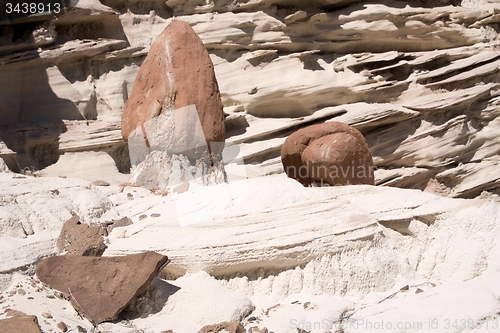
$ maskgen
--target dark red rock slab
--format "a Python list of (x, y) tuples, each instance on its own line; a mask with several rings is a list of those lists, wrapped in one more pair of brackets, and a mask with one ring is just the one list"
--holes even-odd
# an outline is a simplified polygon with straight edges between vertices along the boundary
[(41, 333), (41, 330), (39, 326), (37, 317), (33, 315), (27, 315), (21, 312), (17, 311), (12, 311), (11, 316), (13, 317), (1, 320), (0, 321), (0, 332), (5, 333)]
[(152, 281), (157, 275), (162, 267), (167, 264), (169, 258), (154, 252), (146, 252), (118, 257), (89, 257), (68, 255), (50, 257), (43, 260), (36, 266), (36, 274), (41, 281), (64, 293), (78, 313), (88, 319), (95, 325), (105, 321), (111, 321), (116, 319), (121, 311), (131, 302), (144, 293)]
[(324, 182), (330, 185), (363, 184), (374, 184), (373, 165), (372, 157), (367, 144), (362, 134), (354, 128), (346, 124), (338, 122), (328, 122), (323, 124), (313, 125), (294, 132), (286, 139), (281, 151), (281, 157), (284, 169), (288, 177), (295, 179), (305, 186), (309, 185), (313, 182)]
[[(148, 121), (164, 113), (191, 105), (195, 105), (204, 135), (208, 146), (212, 142), (225, 142), (225, 132), (223, 107), (212, 61), (200, 38), (186, 22), (173, 20), (153, 42), (147, 55), (139, 70), (131, 92), (124, 106), (121, 125), (122, 136), (126, 142), (131, 133)], [(187, 131), (180, 130), (180, 132), (192, 135), (193, 125), (186, 121)], [(223, 145), (218, 144), (211, 153), (217, 156), (222, 152)], [(176, 139), (182, 142), (182, 137)]]
[(101, 234), (101, 228), (98, 226), (92, 226), (80, 222), (80, 218), (75, 215), (67, 221), (64, 224), (57, 242), (57, 246), (59, 253), (65, 252), (70, 255), (93, 256), (101, 256), (106, 248), (103, 237)]
[(223, 322), (218, 324), (212, 325), (207, 325), (202, 328), (198, 333), (217, 333), (222, 331), (232, 333), (246, 333), (246, 331), (242, 323), (240, 322)]

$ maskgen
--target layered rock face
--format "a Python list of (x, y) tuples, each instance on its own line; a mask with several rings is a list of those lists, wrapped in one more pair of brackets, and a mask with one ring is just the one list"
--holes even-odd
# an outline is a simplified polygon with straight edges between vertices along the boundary
[(116, 319), (121, 311), (139, 296), (144, 293), (161, 268), (168, 262), (168, 257), (152, 252), (142, 253), (123, 257), (103, 258), (88, 257), (72, 255), (66, 256), (57, 256), (46, 258), (36, 265), (36, 274), (41, 281), (66, 294), (77, 312), (88, 319), (94, 324)]
[(371, 155), (365, 140), (360, 132), (346, 124), (337, 122), (331, 122), (323, 124), (313, 125), (300, 130), (289, 136), (282, 147), (281, 154), (282, 163), (286, 174), (307, 186), (314, 182), (325, 183), (331, 185), (365, 184), (374, 185), (373, 164)]
[(24, 314), (24, 313), (12, 310), (10, 311), (11, 318), (0, 320), (0, 328), (2, 332), (7, 333), (25, 332), (28, 333), (40, 333), (41, 331), (39, 326), (37, 317)]
[[(101, 151), (110, 156), (120, 171), (128, 171), (130, 166), (128, 150), (120, 134), (121, 114), (140, 67), (149, 51), (152, 42), (171, 21), (185, 21), (199, 35), (213, 62), (226, 117), (226, 140), (240, 145), (246, 162), (260, 174), (283, 172), (279, 156), (284, 139), (298, 128), (332, 119), (349, 124), (365, 135), (374, 163), (379, 169), (375, 174), (375, 184), (423, 189), (457, 197), (474, 197), (484, 190), (494, 191), (499, 185), (497, 155), (500, 149), (496, 136), (498, 129), (498, 24), (500, 20), (497, 3), (488, 1), (424, 1), (364, 2), (319, 0), (311, 2), (260, 0), (204, 3), (195, 1), (135, 2), (109, 1), (79, 4), (56, 20), (47, 15), (35, 16), (29, 25), (21, 20), (1, 23), (0, 70), (0, 121), (5, 126), (0, 133), (0, 155), (11, 169), (21, 169), (27, 166), (41, 168), (58, 161), (61, 154)], [(97, 166), (109, 163), (97, 155), (92, 163)]]

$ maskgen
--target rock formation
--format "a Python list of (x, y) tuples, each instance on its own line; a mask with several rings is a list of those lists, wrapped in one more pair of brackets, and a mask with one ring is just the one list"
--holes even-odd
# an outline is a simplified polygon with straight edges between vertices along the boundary
[[(204, 176), (212, 172), (211, 167), (216, 167), (223, 175), (222, 152), (225, 135), (223, 108), (212, 62), (201, 40), (186, 22), (176, 21), (169, 24), (153, 43), (138, 73), (132, 90), (124, 107), (121, 125), (123, 138), (128, 143), (133, 165), (146, 160), (151, 152), (167, 152), (169, 156), (153, 161), (150, 167), (143, 166), (141, 172), (134, 172), (134, 179), (141, 178), (157, 164), (161, 167), (175, 168), (175, 163), (168, 157), (174, 154), (187, 156), (193, 166), (200, 164), (205, 165)], [(164, 188), (174, 182), (169, 171), (162, 181), (158, 181), (154, 184), (138, 181), (139, 184), (152, 189)], [(192, 172), (188, 169), (182, 176), (175, 175), (181, 182), (191, 179), (188, 175)]]
[[(498, 17), (497, 4), (488, 0), (440, 1), (411, 0), (395, 3), (314, 0), (305, 5), (298, 0), (288, 1), (286, 7), (273, 0), (258, 0), (250, 3), (243, 1), (203, 4), (187, 1), (170, 1), (163, 5), (156, 2), (113, 2), (87, 4), (81, 3), (56, 19), (51, 15), (32, 16), (29, 28), (19, 19), (3, 22), (0, 43), (0, 124), (9, 126), (0, 128), (0, 155), (11, 170), (18, 171), (28, 166), (41, 168), (54, 162), (77, 174), (84, 172), (67, 164), (78, 165), (90, 158), (84, 152), (99, 151), (109, 157), (91, 156), (93, 165), (107, 168), (111, 160), (121, 172), (129, 172), (131, 164), (127, 147), (122, 138), (120, 126), (123, 107), (130, 95), (136, 76), (150, 49), (152, 42), (171, 23), (187, 22), (200, 37), (212, 60), (220, 90), (227, 128), (226, 139), (241, 146), (244, 158), (259, 175), (283, 172), (279, 155), (285, 138), (299, 128), (331, 119), (344, 122), (360, 130), (365, 136), (377, 168), (374, 181), (379, 185), (424, 189), (455, 197), (475, 197), (485, 190), (493, 191), (499, 186), (497, 154), (500, 148), (495, 136), (498, 123)], [(43, 125), (28, 124), (29, 121), (42, 121)], [(82, 158), (66, 159), (68, 153)], [(94, 178), (99, 178), (96, 166)]]
[[(469, 331), (491, 330), (498, 323), (500, 264), (499, 152), (500, 108), (499, 83), (499, 3), (493, 0), (416, 0), (396, 1), (312, 0), (158, 1), (84, 0), (59, 15), (40, 14), (6, 20), (0, 16), (0, 157), (9, 169), (24, 175), (0, 172), (0, 304), (38, 317), (42, 332), (57, 331), (57, 323), (64, 322), (69, 331), (131, 332), (197, 332), (205, 325), (239, 320), (246, 330), (294, 333), (319, 320), (332, 325), (323, 331), (373, 331), (361, 323), (390, 324), (395, 332), (399, 323), (415, 323), (419, 332), (444, 331), (443, 324), (470, 320)], [(226, 144), (235, 144), (245, 165), (239, 179), (229, 183), (233, 196), (221, 197), (226, 185), (200, 186), (191, 180), (173, 190), (152, 192), (144, 188), (117, 184), (126, 182), (137, 156), (131, 156), (121, 133), (121, 117), (138, 73), (156, 37), (172, 22), (185, 21), (201, 39), (213, 63), (224, 110)], [(95, 327), (76, 312), (60, 294), (32, 276), (35, 264), (57, 253), (57, 239), (65, 222), (76, 214), (87, 224), (130, 218), (133, 224), (114, 229), (107, 237), (106, 258), (150, 251), (169, 254), (172, 260), (137, 303), (145, 302), (139, 310), (131, 302), (127, 320), (101, 323)], [(332, 121), (348, 124), (363, 133), (373, 158), (375, 185), (307, 187), (285, 176), (280, 153), (286, 138), (302, 128)], [(173, 155), (186, 179), (198, 172), (187, 156)], [(109, 181), (110, 187), (97, 186), (72, 176)], [(143, 173), (139, 178), (158, 184), (165, 179)], [(201, 124), (193, 137), (206, 144)], [(134, 155), (149, 149), (143, 139)], [(0, 310), (0, 321), (9, 316)], [(191, 223), (201, 216), (203, 223)], [(41, 176), (45, 173), (66, 178)]]
[(122, 310), (144, 292), (162, 267), (168, 262), (168, 258), (153, 252), (146, 252), (122, 257), (106, 257), (58, 256), (46, 258), (36, 265), (36, 274), (41, 281), (66, 294), (75, 309), (80, 314), (96, 325), (102, 322), (116, 319)]
[[(235, 191), (235, 206), (217, 195), (226, 184), (195, 187), (173, 197), (156, 195), (141, 187), (96, 187), (89, 182), (68, 178), (25, 177), (12, 179), (13, 174), (0, 174), (2, 208), (19, 214), (0, 220), (3, 230), (0, 236), (0, 306), (10, 306), (39, 318), (44, 313), (50, 312), (55, 321), (38, 320), (42, 331), (57, 330), (56, 323), (64, 321), (70, 331), (81, 325), (91, 332), (92, 325), (80, 316), (59, 293), (30, 275), (35, 264), (45, 257), (55, 254), (56, 241), (69, 212), (74, 209), (86, 222), (98, 218), (102, 224), (128, 215), (134, 224), (114, 229), (109, 235), (105, 258), (77, 257), (82, 260), (118, 260), (119, 256), (150, 251), (169, 254), (172, 261), (149, 286), (148, 291), (129, 306), (124, 316), (128, 321), (100, 323), (96, 330), (112, 332), (138, 330), (157, 332), (170, 329), (174, 332), (198, 332), (203, 326), (223, 322), (240, 321), (247, 330), (256, 326), (262, 331), (294, 333), (291, 321), (298, 318), (321, 318), (335, 323), (352, 314), (353, 320), (390, 323), (418, 321), (426, 329), (429, 322), (468, 316), (475, 321), (495, 317), (498, 311), (499, 273), (500, 202), (498, 196), (486, 193), (475, 199), (448, 198), (416, 190), (364, 185), (356, 186), (306, 187), (282, 174), (234, 181), (235, 189), (246, 183), (249, 192)], [(84, 264), (72, 269), (70, 290), (83, 308), (76, 292), (88, 273), (95, 277), (106, 277), (87, 268)], [(202, 223), (182, 226), (172, 210), (173, 198), (175, 205), (183, 207), (188, 217), (198, 214), (211, 217)], [(73, 256), (49, 257), (58, 265), (51, 274), (57, 274)], [(94, 289), (85, 292), (94, 302), (102, 294)], [(139, 265), (126, 269), (127, 274), (141, 275)], [(68, 297), (69, 289), (63, 286), (60, 290)], [(110, 204), (109, 211), (97, 210)], [(89, 279), (89, 285), (100, 281)]]
[(286, 139), (281, 150), (281, 158), (285, 172), (289, 177), (297, 180), (304, 185), (307, 186), (314, 182), (325, 183), (330, 185), (365, 184), (374, 185), (372, 157), (362, 134), (351, 126), (337, 122), (328, 122), (328, 123), (309, 126), (294, 133)]
[(111, 223), (106, 223), (107, 227), (106, 230), (107, 234), (111, 233), (113, 229), (121, 227), (124, 227), (133, 224), (132, 220), (131, 219), (127, 217), (123, 217), (123, 218), (116, 220), (111, 221)]
[(101, 256), (106, 248), (99, 226), (90, 226), (80, 222), (80, 216), (74, 216), (64, 223), (59, 237), (57, 243), (59, 253), (63, 252), (69, 255), (92, 256)]
[(37, 317), (33, 315), (27, 315), (24, 313), (17, 311), (8, 309), (6, 312), (12, 317), (0, 320), (0, 331), (3, 333), (16, 333), (20, 332), (27, 333), (41, 333)]

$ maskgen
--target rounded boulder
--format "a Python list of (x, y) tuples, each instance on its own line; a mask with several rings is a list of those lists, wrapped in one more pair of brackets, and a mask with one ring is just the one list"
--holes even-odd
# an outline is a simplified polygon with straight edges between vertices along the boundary
[(367, 144), (362, 134), (357, 130), (346, 124), (338, 122), (330, 122), (322, 124), (313, 125), (295, 132), (286, 139), (281, 151), (281, 156), (284, 169), (288, 177), (295, 179), (305, 186), (308, 186), (314, 182), (332, 185), (348, 185), (365, 184), (374, 185), (373, 160)]

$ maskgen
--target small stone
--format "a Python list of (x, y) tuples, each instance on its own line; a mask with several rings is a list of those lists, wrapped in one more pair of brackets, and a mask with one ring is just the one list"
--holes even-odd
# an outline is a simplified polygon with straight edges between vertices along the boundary
[(26, 299), (31, 300), (35, 299), (33, 298), (35, 297), (29, 297)]
[(55, 296), (51, 294), (47, 295), (46, 294), (46, 298), (53, 299), (55, 299)]
[(38, 287), (38, 289), (37, 287), (35, 291), (37, 292), (41, 292), (42, 290), (42, 289)]
[(159, 333), (173, 333), (173, 331), (172, 330), (168, 330), (166, 331), (162, 331)]
[(409, 290), (409, 286), (407, 285), (403, 287), (399, 290), (402, 291), (408, 291)]
[(107, 182), (102, 180), (94, 180), (96, 181), (92, 182), (93, 185), (98, 186), (109, 186), (111, 185)]
[(162, 216), (158, 213), (155, 213), (151, 214), (152, 219), (153, 218), (156, 218)]
[(12, 290), (9, 292), (9, 296), (12, 296), (16, 294), (18, 292), (16, 290)]
[(250, 317), (247, 319), (249, 322), (257, 320), (257, 318), (253, 316), (251, 317)]
[(42, 315), (44, 318), (51, 319), (53, 318), (51, 314), (46, 312), (42, 313)]
[(68, 330), (67, 325), (63, 322), (59, 322), (57, 325), (57, 326), (62, 332), (66, 332)]
[(81, 326), (79, 324), (77, 327), (78, 332), (83, 333), (87, 333), (87, 330)]
[(133, 200), (134, 198), (132, 194), (131, 193), (127, 193), (127, 199), (129, 200)]
[(260, 330), (260, 333), (268, 333), (268, 330), (265, 326), (264, 328)]
[(421, 293), (424, 292), (422, 289), (418, 288), (417, 289), (415, 292), (415, 294)]
[(310, 302), (306, 302), (306, 304), (305, 302), (303, 306), (304, 308), (305, 309), (309, 308), (309, 307), (311, 303)]
[(138, 219), (139, 219), (139, 221), (143, 220), (143, 219), (147, 218), (147, 215), (145, 214), (141, 214), (143, 215), (140, 215)]
[(18, 289), (17, 292), (19, 295), (24, 296), (26, 293), (26, 291), (22, 289)]

